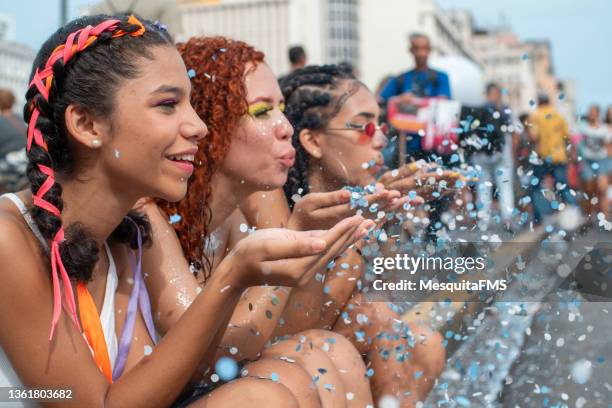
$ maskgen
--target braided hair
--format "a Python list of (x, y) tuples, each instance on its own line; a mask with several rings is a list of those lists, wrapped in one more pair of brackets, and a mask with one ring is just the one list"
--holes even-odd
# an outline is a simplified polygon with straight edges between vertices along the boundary
[[(142, 23), (133, 16), (113, 17), (99, 15), (79, 18), (60, 28), (43, 44), (34, 61), (24, 109), (24, 119), (28, 124), (28, 137), (26, 149), (28, 158), (27, 175), (31, 185), (33, 204), (30, 212), (42, 235), (49, 243), (54, 294), (54, 315), (51, 332), (51, 337), (61, 309), (59, 273), (64, 287), (67, 305), (77, 325), (74, 310), (74, 299), (70, 281), (84, 282), (91, 279), (93, 268), (98, 260), (98, 247), (92, 235), (79, 223), (74, 223), (64, 228), (61, 215), (64, 204), (62, 198), (62, 187), (55, 179), (57, 173), (68, 175), (74, 170), (74, 159), (64, 118), (66, 108), (70, 105), (77, 105), (97, 116), (108, 116), (112, 114), (115, 104), (115, 94), (123, 79), (136, 77), (139, 72), (137, 62), (139, 58), (153, 59), (151, 48), (158, 46), (173, 46), (173, 41), (163, 29), (148, 22)], [(132, 212), (128, 215), (136, 222), (136, 226), (127, 218), (112, 232), (111, 239), (127, 244), (133, 248), (137, 247), (137, 232), (139, 227), (148, 242), (150, 227), (144, 215)]]
[[(308, 177), (309, 155), (299, 141), (299, 134), (303, 129), (320, 130), (324, 129), (328, 124), (339, 112), (347, 99), (357, 91), (363, 84), (356, 79), (345, 66), (333, 65), (324, 65), (320, 66), (308, 66), (297, 70), (280, 80), (280, 87), (286, 102), (285, 114), (295, 130), (291, 141), (296, 151), (296, 158), (295, 165), (289, 170), (288, 179), (283, 188), (291, 208), (294, 202), (293, 198), (296, 194), (303, 195), (309, 193)], [(345, 85), (348, 81), (351, 86), (347, 89)]]

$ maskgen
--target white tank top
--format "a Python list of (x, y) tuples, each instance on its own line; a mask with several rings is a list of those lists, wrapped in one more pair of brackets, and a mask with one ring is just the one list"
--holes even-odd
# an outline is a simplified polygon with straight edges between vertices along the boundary
[[(111, 365), (113, 370), (118, 351), (118, 343), (115, 328), (115, 295), (118, 285), (118, 278), (116, 270), (116, 266), (109, 247), (105, 242), (104, 246), (109, 260), (109, 266), (102, 310), (100, 314), (100, 319), (109, 354)], [(21, 387), (23, 386), (1, 346), (0, 348), (0, 387)], [(43, 237), (25, 205), (17, 195), (9, 193), (0, 196), (0, 198), (8, 198), (17, 206), (28, 225), (34, 234), (39, 240), (45, 249), (48, 251), (48, 245)], [(12, 407), (29, 406), (22, 403), (17, 403)], [(12, 405), (4, 405), (0, 403), (2, 407), (9, 407)]]

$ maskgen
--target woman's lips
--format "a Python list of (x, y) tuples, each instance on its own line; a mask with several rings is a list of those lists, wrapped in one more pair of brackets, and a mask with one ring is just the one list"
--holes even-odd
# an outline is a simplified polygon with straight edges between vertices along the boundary
[(188, 161), (177, 161), (168, 159), (168, 160), (184, 173), (188, 176), (191, 176), (194, 170), (194, 164)]
[(280, 156), (279, 160), (284, 166), (288, 167), (292, 167), (295, 163), (295, 157), (296, 153), (294, 148), (291, 151), (281, 156)]

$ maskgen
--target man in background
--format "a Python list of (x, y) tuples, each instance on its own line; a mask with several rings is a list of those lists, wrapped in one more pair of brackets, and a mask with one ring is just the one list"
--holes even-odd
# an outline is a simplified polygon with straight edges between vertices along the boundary
[(307, 62), (306, 54), (304, 48), (299, 45), (290, 47), (288, 52), (288, 56), (290, 64), (290, 73), (305, 66)]
[(0, 193), (16, 191), (24, 187), (27, 183), (25, 175), (27, 160), (25, 152), (26, 140), (26, 128), (22, 120), (14, 114), (12, 110), (15, 100), (13, 93), (9, 90), (5, 89), (0, 89)]
[[(383, 88), (380, 94), (380, 98), (386, 103), (392, 98), (400, 103), (412, 104), (416, 97), (443, 97), (449, 99), (451, 98), (451, 93), (448, 75), (441, 71), (434, 70), (428, 66), (428, 59), (431, 52), (431, 46), (429, 38), (425, 34), (415, 33), (409, 36), (410, 49), (409, 50), (414, 59), (414, 69), (410, 70), (390, 79)], [(409, 134), (406, 152), (409, 157), (416, 159), (427, 158), (428, 152), (423, 152), (421, 145), (421, 137), (417, 134)]]
[(480, 171), (477, 189), (477, 206), (480, 218), (487, 223), (492, 222), (491, 211), (493, 198), (492, 185), (493, 180), (497, 189), (502, 223), (507, 229), (511, 229), (511, 219), (513, 214), (514, 202), (513, 177), (511, 151), (511, 144), (509, 128), (512, 122), (509, 108), (502, 103), (502, 95), (500, 86), (493, 82), (486, 85), (486, 102), (480, 111), (480, 128), (478, 140), (479, 147), (472, 156), (471, 160), (473, 165), (478, 166)]
[(538, 96), (538, 107), (530, 117), (531, 128), (529, 133), (541, 162), (533, 166), (533, 179), (531, 183), (531, 196), (534, 208), (534, 223), (539, 225), (542, 221), (542, 217), (550, 213), (552, 208), (557, 210), (558, 204), (556, 197), (551, 206), (543, 194), (543, 180), (549, 175), (553, 177), (554, 181), (553, 193), (561, 196), (567, 205), (577, 206), (577, 199), (570, 193), (567, 178), (568, 150), (571, 146), (569, 136), (568, 124), (561, 114), (551, 105), (548, 95), (543, 93)]

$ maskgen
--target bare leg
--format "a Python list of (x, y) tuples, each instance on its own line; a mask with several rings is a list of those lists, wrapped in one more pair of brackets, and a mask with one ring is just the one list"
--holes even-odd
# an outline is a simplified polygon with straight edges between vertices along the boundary
[(609, 218), (609, 212), (607, 195), (608, 185), (608, 176), (604, 174), (597, 177), (598, 204), (599, 210), (603, 213), (606, 220), (610, 219)]
[(289, 389), (297, 401), (300, 408), (320, 408), (321, 404), (316, 386), (313, 382), (311, 377), (299, 364), (277, 359), (263, 358), (244, 366), (243, 373), (250, 377), (269, 379), (280, 383)]
[(272, 358), (281, 359), (299, 364), (310, 376), (313, 380), (318, 392), (322, 407), (327, 408), (339, 408), (346, 407), (346, 394), (340, 374), (333, 362), (327, 354), (317, 347), (305, 336), (297, 335), (289, 339), (277, 343), (264, 350), (262, 354), (262, 358)]
[(346, 392), (347, 408), (357, 407), (362, 408), (374, 405), (371, 390), (370, 381), (366, 374), (366, 368), (362, 358), (359, 353), (347, 338), (339, 334), (325, 330), (314, 329), (299, 333), (312, 341), (312, 343), (326, 353), (339, 371)]
[(226, 384), (205, 395), (199, 400), (190, 405), (190, 407), (197, 408), (229, 408), (240, 407), (245, 408), (249, 407), (284, 408), (299, 408), (298, 402), (289, 390), (282, 384), (268, 380), (253, 378), (242, 378)]
[(333, 330), (343, 334), (358, 348), (361, 353), (366, 354), (367, 362), (374, 372), (371, 381), (375, 401), (379, 401), (382, 396), (388, 395), (398, 397), (403, 407), (412, 407), (426, 396), (444, 367), (445, 361), (445, 351), (440, 334), (418, 325), (403, 323), (397, 313), (392, 311), (386, 303), (378, 302), (367, 302), (362, 295), (356, 295), (345, 309), (348, 314), (348, 319), (339, 318)]

